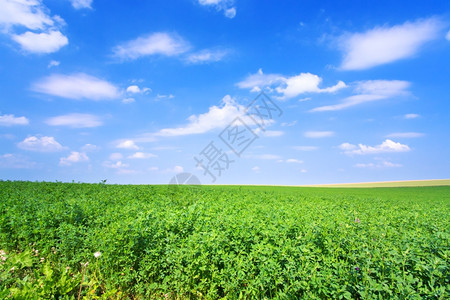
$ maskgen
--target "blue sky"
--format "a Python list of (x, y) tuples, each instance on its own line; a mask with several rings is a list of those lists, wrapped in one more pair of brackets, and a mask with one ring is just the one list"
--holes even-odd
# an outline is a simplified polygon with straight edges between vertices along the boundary
[[(274, 184), (285, 185), (450, 178), (450, 120), (450, 1), (355, 1), (157, 0), (153, 1), (47, 0), (0, 0), (0, 178), (4, 180), (27, 180), (99, 182), (105, 179), (110, 183), (168, 183), (173, 176), (181, 172), (193, 173), (205, 184), (223, 184)], [(246, 112), (246, 108), (263, 91), (283, 113), (274, 115), (261, 129)], [(237, 118), (247, 125), (248, 133), (256, 137), (238, 157), (221, 137)]]

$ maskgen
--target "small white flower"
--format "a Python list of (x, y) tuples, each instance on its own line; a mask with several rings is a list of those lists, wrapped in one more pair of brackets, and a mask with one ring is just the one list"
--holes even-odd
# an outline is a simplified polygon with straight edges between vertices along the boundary
[(102, 254), (99, 250), (98, 252), (95, 252), (94, 255), (95, 258), (99, 258)]

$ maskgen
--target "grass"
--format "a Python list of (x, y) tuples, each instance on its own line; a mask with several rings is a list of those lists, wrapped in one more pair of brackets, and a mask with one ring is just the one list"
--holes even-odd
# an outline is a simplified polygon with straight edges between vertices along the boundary
[[(346, 188), (244, 186), (181, 186), (176, 188), (164, 186), (49, 183), (23, 182), (0, 182), (0, 299), (27, 299), (57, 298), (64, 299), (251, 299), (258, 298), (291, 299), (299, 298), (318, 299), (387, 299), (449, 299), (450, 187)], [(101, 252), (101, 256), (95, 257), (95, 252)]]

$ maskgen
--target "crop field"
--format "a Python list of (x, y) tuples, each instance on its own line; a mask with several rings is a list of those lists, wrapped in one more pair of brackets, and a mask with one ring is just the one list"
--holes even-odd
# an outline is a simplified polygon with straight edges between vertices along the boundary
[(449, 254), (450, 186), (389, 188), (347, 188), (228, 186), (168, 186), (19, 182), (2, 181), (0, 187), (0, 299), (286, 299), (449, 299), (450, 293)]

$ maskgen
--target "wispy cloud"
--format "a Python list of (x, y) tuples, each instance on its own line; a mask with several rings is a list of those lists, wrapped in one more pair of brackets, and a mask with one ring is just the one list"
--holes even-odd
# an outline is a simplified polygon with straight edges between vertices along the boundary
[(92, 4), (93, 0), (70, 0), (70, 1), (72, 5), (75, 9), (84, 9), (82, 8), (92, 9)]
[(381, 161), (383, 162), (373, 163), (359, 163), (355, 165), (355, 167), (360, 168), (365, 168), (376, 169), (385, 168), (402, 167), (402, 165), (400, 164), (394, 163), (387, 161)]
[(304, 162), (301, 160), (296, 159), (290, 158), (292, 159), (288, 159), (287, 158), (286, 163), (294, 163), (301, 164)]
[(223, 11), (225, 17), (232, 19), (236, 16), (236, 9), (234, 6), (234, 0), (198, 0), (198, 3), (201, 5), (214, 7), (217, 11)]
[(441, 22), (436, 18), (427, 18), (390, 27), (386, 26), (381, 27), (377, 27), (363, 33), (357, 33), (342, 36), (339, 41), (340, 46), (343, 52), (344, 58), (340, 67), (344, 70), (359, 70), (366, 69), (380, 65), (390, 63), (402, 59), (411, 57), (416, 54), (425, 43), (438, 37), (442, 27)]
[(301, 151), (313, 151), (318, 149), (318, 147), (314, 146), (296, 146), (292, 147), (293, 149)]
[(398, 132), (396, 133), (392, 133), (387, 135), (386, 137), (389, 138), (416, 138), (425, 136), (425, 134), (424, 133), (414, 132)]
[(14, 115), (10, 114), (8, 115), (0, 115), (0, 126), (6, 126), (23, 125), (27, 125), (29, 124), (29, 120), (25, 117), (15, 117)]
[(392, 152), (407, 152), (411, 150), (409, 146), (401, 143), (395, 142), (389, 139), (387, 139), (379, 145), (373, 146), (369, 146), (362, 144), (355, 145), (348, 143), (344, 143), (339, 146), (340, 149), (344, 151), (344, 153), (349, 155), (356, 154), (360, 155), (367, 154), (389, 153)]
[(141, 57), (153, 55), (175, 56), (184, 53), (189, 50), (190, 46), (189, 43), (176, 34), (172, 34), (164, 32), (158, 32), (139, 37), (135, 39), (114, 47), (113, 50), (114, 56), (121, 59), (129, 59), (133, 60)]
[(72, 75), (54, 74), (44, 78), (36, 82), (32, 85), (32, 90), (41, 93), (71, 99), (105, 100), (110, 99), (115, 99), (121, 96), (117, 87), (111, 83), (102, 79), (82, 73), (77, 73)]
[(45, 123), (51, 126), (66, 126), (74, 128), (89, 128), (96, 127), (104, 125), (103, 124), (99, 117), (91, 114), (85, 114), (73, 113), (71, 114), (63, 115), (50, 118), (45, 121)]
[(39, 137), (35, 136), (31, 136), (26, 138), (22, 141), (23, 142), (18, 143), (18, 147), (24, 150), (32, 151), (45, 152), (55, 152), (63, 150), (64, 148), (61, 144), (56, 141), (54, 137), (45, 136)]
[(406, 114), (404, 115), (404, 119), (412, 119), (419, 118), (420, 116), (419, 114), (409, 113), (411, 114)]
[(226, 56), (229, 54), (229, 51), (224, 49), (206, 49), (198, 52), (192, 53), (187, 56), (186, 60), (188, 63), (195, 64), (200, 64), (205, 63), (216, 62), (220, 61)]
[(308, 131), (304, 133), (304, 136), (308, 138), (319, 138), (330, 137), (334, 135), (334, 132), (332, 131)]
[(29, 158), (25, 156), (16, 154), (7, 153), (7, 154), (0, 155), (0, 168), (13, 169), (28, 169), (36, 167), (36, 163), (29, 160)]
[(370, 80), (368, 81), (360, 81), (355, 83), (353, 92), (356, 94), (343, 99), (340, 103), (336, 104), (317, 107), (310, 110), (310, 112), (336, 111), (341, 110), (365, 103), (390, 98), (396, 96), (407, 95), (410, 93), (406, 90), (410, 87), (410, 83), (406, 81), (394, 80)]
[(151, 153), (137, 152), (127, 157), (130, 159), (143, 159), (154, 158), (158, 156), (156, 155)]

